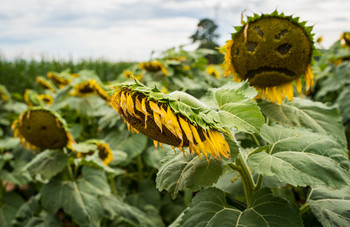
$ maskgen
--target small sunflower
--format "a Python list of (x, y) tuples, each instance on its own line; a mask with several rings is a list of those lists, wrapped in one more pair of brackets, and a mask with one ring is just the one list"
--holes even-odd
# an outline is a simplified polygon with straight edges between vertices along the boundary
[(184, 152), (184, 147), (189, 147), (189, 152), (197, 154), (200, 158), (202, 152), (208, 160), (207, 153), (216, 159), (222, 156), (228, 158), (230, 154), (229, 146), (223, 136), (217, 129), (215, 125), (215, 121), (205, 114), (211, 110), (201, 102), (188, 94), (180, 92), (175, 92), (168, 94), (161, 93), (157, 88), (151, 89), (141, 84), (135, 79), (136, 83), (130, 84), (121, 84), (112, 97), (112, 107), (122, 116), (130, 131), (134, 133), (140, 132), (153, 140), (156, 147), (160, 144), (164, 143), (178, 148)]
[(74, 86), (74, 89), (71, 95), (76, 96), (85, 97), (94, 94), (99, 96), (103, 99), (108, 102), (110, 102), (111, 98), (107, 93), (107, 92), (102, 89), (101, 87), (95, 80), (91, 79), (90, 80), (79, 83)]
[(39, 94), (34, 90), (30, 89), (26, 89), (24, 95), (24, 99), (28, 107), (40, 106), (44, 105), (44, 102), (39, 98)]
[(312, 27), (305, 27), (306, 22), (299, 22), (299, 18), (294, 18), (275, 11), (271, 14), (254, 15), (254, 17), (247, 17), (247, 22), (243, 22), (242, 26), (236, 28), (236, 33), (232, 34), (232, 39), (226, 42), (225, 48), (225, 60), (226, 68), (225, 75), (232, 74), (236, 81), (247, 80), (256, 88), (259, 94), (256, 98), (266, 98), (273, 102), (277, 101), (280, 105), (285, 97), (289, 100), (293, 100), (293, 80), (297, 90), (301, 95), (302, 87), (300, 76), (304, 75), (307, 91), (313, 84), (313, 73), (311, 69), (312, 53), (316, 51), (313, 40)]
[(53, 72), (49, 72), (47, 75), (47, 76), (52, 82), (52, 83), (56, 84), (59, 88), (61, 88), (71, 83), (71, 78), (68, 78), (68, 76), (59, 75)]
[[(108, 166), (111, 161), (113, 161), (113, 156), (112, 151), (109, 146), (109, 144), (102, 140), (96, 140), (92, 139), (94, 140), (88, 140), (83, 143), (96, 145), (97, 149), (98, 155), (103, 162), (104, 164)], [(77, 155), (78, 158), (94, 154), (95, 150), (91, 150), (91, 151), (84, 153), (78, 152)]]
[(5, 86), (4, 86), (0, 84), (0, 99), (6, 102), (6, 101), (10, 100), (10, 94)]
[(128, 70), (124, 70), (123, 73), (124, 77), (129, 79), (136, 78), (137, 80), (141, 80), (144, 76), (143, 74), (135, 75), (131, 72), (133, 71)]
[(344, 46), (349, 47), (350, 47), (350, 32), (343, 32), (340, 39)]
[(165, 76), (169, 76), (167, 75), (169, 74), (165, 67), (163, 63), (159, 61), (153, 61), (149, 62), (143, 62), (139, 64), (139, 66), (140, 68), (145, 70), (149, 72), (157, 72), (161, 71)]
[(37, 77), (36, 78), (36, 82), (45, 89), (47, 89), (51, 91), (51, 92), (55, 92), (56, 88), (54, 84), (50, 81), (44, 78), (44, 77), (39, 76)]
[(40, 94), (39, 97), (39, 99), (43, 101), (46, 105), (52, 105), (53, 103), (53, 97), (51, 95), (47, 94)]
[(22, 113), (17, 120), (14, 121), (12, 125), (12, 130), (14, 130), (14, 138), (19, 137), (22, 144), (25, 144), (26, 148), (34, 150), (45, 149), (60, 149), (66, 147), (71, 148), (71, 144), (75, 142), (72, 137), (68, 131), (65, 121), (61, 118), (59, 114), (53, 111), (46, 108), (40, 107), (33, 107)]
[(214, 65), (210, 64), (211, 65), (208, 65), (207, 69), (207, 73), (210, 75), (215, 76), (215, 78), (219, 79), (220, 77), (220, 75), (216, 68), (215, 69)]

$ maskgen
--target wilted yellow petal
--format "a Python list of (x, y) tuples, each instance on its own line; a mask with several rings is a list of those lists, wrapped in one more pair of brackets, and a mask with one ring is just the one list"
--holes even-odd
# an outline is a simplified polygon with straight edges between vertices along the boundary
[(153, 112), (154, 122), (156, 123), (162, 133), (162, 125), (161, 118), (159, 114), (155, 112)]
[(179, 121), (183, 131), (184, 131), (186, 136), (190, 143), (190, 144), (194, 144), (192, 132), (189, 125), (185, 120), (180, 117), (179, 116)]
[(153, 102), (154, 101), (149, 101), (149, 104), (152, 111), (158, 113), (156, 114), (161, 114), (161, 111), (157, 103)]
[(128, 114), (127, 105), (127, 100), (125, 96), (125, 93), (127, 92), (123, 91), (121, 93), (120, 99), (120, 103), (121, 109), (122, 109), (125, 116), (126, 116), (130, 115)]
[(298, 92), (300, 95), (301, 97), (302, 95), (302, 87), (301, 80), (299, 77), (296, 81), (296, 88)]

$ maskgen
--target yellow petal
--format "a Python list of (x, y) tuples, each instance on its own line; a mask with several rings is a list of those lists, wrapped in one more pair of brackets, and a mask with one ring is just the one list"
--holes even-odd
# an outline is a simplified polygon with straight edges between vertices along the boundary
[(158, 141), (154, 140), (153, 141), (154, 145), (157, 150), (158, 145)]
[(314, 75), (312, 71), (310, 63), (308, 66), (304, 77), (305, 77), (306, 85), (306, 89), (309, 90), (314, 83), (314, 79), (313, 81)]
[(162, 133), (162, 125), (161, 118), (159, 114), (155, 112), (153, 112), (154, 122), (156, 123)]
[(161, 114), (161, 111), (157, 103), (153, 102), (154, 101), (149, 101), (149, 104), (152, 111), (157, 113), (160, 114)]
[(190, 144), (194, 144), (192, 132), (189, 125), (185, 120), (180, 117), (179, 116), (179, 121), (183, 131), (184, 131), (187, 138), (190, 143)]
[(165, 111), (163, 107), (159, 108), (161, 109), (161, 120), (163, 125), (165, 125), (168, 130), (175, 136), (176, 136), (176, 132), (174, 127), (172, 123), (172, 120), (170, 116), (168, 116), (167, 111)]
[(293, 85), (290, 81), (289, 83), (283, 84), (281, 87), (283, 95), (283, 99), (285, 97), (287, 97), (288, 100), (292, 101), (293, 99)]
[(147, 129), (147, 120), (149, 113), (147, 112), (146, 103), (145, 105), (146, 101), (146, 97), (142, 99), (141, 106), (143, 111), (142, 112), (144, 113), (145, 117), (145, 129)]
[(302, 87), (301, 80), (299, 77), (296, 81), (296, 88), (298, 92), (300, 95), (301, 98), (302, 96)]
[(127, 92), (123, 91), (121, 93), (120, 99), (120, 103), (121, 109), (122, 109), (125, 116), (126, 116), (130, 115), (128, 114), (127, 105), (127, 100), (125, 96), (125, 93)]

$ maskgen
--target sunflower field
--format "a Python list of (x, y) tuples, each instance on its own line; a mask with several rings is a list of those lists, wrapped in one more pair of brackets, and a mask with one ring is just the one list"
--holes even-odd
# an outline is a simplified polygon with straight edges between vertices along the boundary
[[(146, 62), (124, 63), (62, 64), (66, 69), (59, 69), (59, 62), (15, 62), (0, 61), (0, 226), (51, 226), (103, 226), (173, 226), (350, 226), (350, 164), (349, 160), (350, 124), (350, 33), (346, 32), (330, 48), (325, 49), (315, 41), (312, 29), (299, 19), (276, 12), (246, 18), (220, 50), (198, 49), (194, 51), (186, 51), (180, 47), (167, 50)], [(223, 55), (223, 64), (208, 64), (207, 55)]]

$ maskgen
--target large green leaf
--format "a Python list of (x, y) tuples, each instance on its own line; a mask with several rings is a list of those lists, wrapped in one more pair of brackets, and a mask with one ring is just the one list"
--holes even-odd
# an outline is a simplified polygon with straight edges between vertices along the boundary
[(331, 137), (317, 133), (314, 133), (306, 129), (292, 129), (279, 126), (268, 126), (264, 125), (261, 130), (261, 135), (264, 140), (270, 144), (270, 148), (269, 153), (264, 152), (254, 153), (248, 158), (248, 162), (251, 168), (258, 173), (267, 176), (275, 176), (279, 181), (296, 186), (303, 186), (321, 184), (336, 187), (350, 183), (349, 174), (348, 170), (350, 166), (345, 149)]
[(330, 107), (322, 103), (318, 102), (313, 102), (309, 100), (305, 100), (298, 98), (294, 98), (293, 102), (287, 102), (282, 104), (284, 105), (279, 105), (268, 102), (259, 102), (259, 107), (260, 105), (262, 111), (267, 117), (270, 120), (286, 126), (311, 128), (315, 132), (323, 133), (327, 133), (332, 136), (343, 145), (346, 146), (346, 140), (341, 116), (339, 115), (339, 111), (334, 107)]
[(343, 90), (339, 95), (336, 101), (336, 103), (339, 107), (341, 113), (344, 119), (344, 122), (349, 121), (350, 117), (350, 86), (348, 86), (343, 89)]
[(57, 150), (46, 150), (35, 156), (35, 158), (28, 163), (23, 169), (23, 171), (28, 171), (32, 176), (41, 175), (44, 179), (49, 179), (54, 176), (58, 173), (63, 170), (63, 169), (67, 164), (68, 156), (61, 151)]
[(211, 95), (218, 109), (217, 113), (220, 120), (220, 124), (224, 127), (232, 127), (236, 128), (240, 131), (251, 133), (257, 133), (265, 121), (260, 109), (254, 101), (249, 97), (240, 89), (237, 90), (236, 89), (225, 86), (218, 89), (211, 90), (212, 94)]
[(107, 182), (107, 179), (103, 171), (84, 166), (82, 170), (82, 178), (75, 181), (53, 181), (43, 186), (41, 193), (42, 195), (42, 205), (52, 214), (56, 213), (59, 208), (63, 208), (66, 213), (72, 217), (75, 222), (82, 226), (98, 226), (103, 215), (102, 206), (98, 199), (98, 195), (110, 194), (110, 189)]
[(222, 161), (211, 158), (209, 164), (205, 158), (199, 159), (197, 155), (189, 154), (185, 158), (181, 152), (174, 158), (168, 161), (160, 168), (156, 179), (157, 187), (160, 191), (164, 189), (171, 193), (174, 199), (178, 192), (187, 188), (196, 191), (203, 187), (207, 187), (213, 185), (218, 179), (221, 175), (223, 171), (223, 165)]
[(141, 134), (138, 134), (134, 135), (121, 142), (115, 149), (123, 151), (128, 154), (128, 156), (125, 162), (121, 164), (126, 164), (130, 163), (131, 160), (137, 156), (142, 153), (145, 148), (147, 144), (147, 137)]
[(330, 189), (325, 187), (317, 186), (313, 187), (310, 193), (309, 200), (310, 207), (312, 212), (321, 223), (325, 226), (350, 226), (350, 187), (348, 186), (341, 189)]
[(0, 139), (0, 151), (3, 150), (9, 150), (15, 148), (20, 143), (19, 139), (15, 138), (8, 137)]
[(11, 223), (15, 216), (17, 211), (21, 206), (24, 202), (23, 198), (18, 194), (14, 192), (7, 192), (3, 194), (3, 196), (0, 207), (0, 226), (5, 227), (9, 227), (13, 225)]
[(149, 212), (144, 212), (136, 207), (130, 205), (118, 199), (111, 194), (109, 195), (103, 195), (99, 198), (104, 210), (106, 216), (110, 219), (116, 219), (117, 216), (121, 216), (125, 221), (125, 222), (129, 224), (128, 226), (139, 226), (143, 227), (164, 226), (162, 221), (156, 210), (149, 210)]
[(146, 207), (151, 205), (158, 209), (159, 209), (161, 204), (160, 195), (159, 191), (156, 189), (155, 184), (153, 180), (143, 180), (138, 183), (138, 191), (139, 192), (128, 195), (125, 201), (129, 204), (139, 208), (144, 211)]
[(200, 191), (194, 198), (189, 208), (185, 211), (181, 221), (181, 226), (185, 227), (216, 226), (224, 227), (229, 226), (257, 226), (261, 227), (282, 226), (303, 226), (302, 220), (299, 214), (299, 210), (295, 205), (288, 202), (288, 201), (272, 195), (271, 191), (265, 188), (255, 193), (252, 198), (251, 206), (243, 211), (227, 204), (225, 194), (218, 189), (214, 188)]

